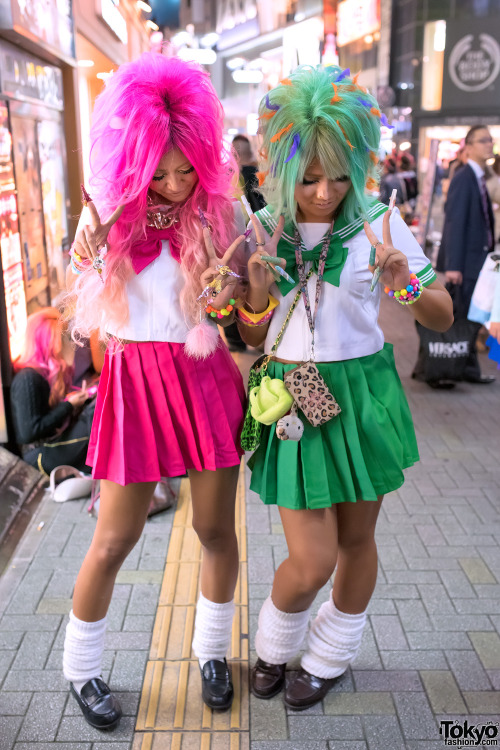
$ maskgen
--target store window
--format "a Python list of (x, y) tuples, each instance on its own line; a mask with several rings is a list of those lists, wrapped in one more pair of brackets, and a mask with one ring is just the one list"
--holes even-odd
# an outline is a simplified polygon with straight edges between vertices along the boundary
[(26, 300), (23, 278), (23, 264), (19, 226), (19, 218), (16, 186), (14, 180), (14, 168), (12, 158), (12, 137), (9, 126), (7, 104), (0, 101), (0, 237), (1, 261), (11, 360), (16, 358), (21, 353), (23, 345), (27, 319)]
[(446, 21), (442, 20), (426, 23), (424, 33), (422, 79), (422, 92), (421, 105), (422, 109), (427, 111), (438, 110), (441, 108), (443, 81), (443, 75), (444, 55), (446, 43)]

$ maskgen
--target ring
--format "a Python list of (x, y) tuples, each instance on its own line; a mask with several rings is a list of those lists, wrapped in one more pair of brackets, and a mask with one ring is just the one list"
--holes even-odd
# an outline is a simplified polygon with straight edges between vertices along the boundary
[(264, 242), (256, 242), (256, 244), (255, 242), (256, 246), (265, 246), (266, 243)]
[(100, 275), (105, 265), (105, 259), (99, 256), (96, 256), (93, 261), (92, 264), (93, 269), (95, 269)]

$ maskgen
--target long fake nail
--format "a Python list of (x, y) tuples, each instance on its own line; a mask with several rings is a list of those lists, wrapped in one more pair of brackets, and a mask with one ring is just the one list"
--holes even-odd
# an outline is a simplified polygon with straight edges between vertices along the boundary
[(209, 228), (208, 222), (200, 206), (198, 206), (198, 211), (201, 224), (203, 228), (203, 229), (208, 228)]
[(88, 202), (91, 202), (92, 200), (91, 196), (89, 194), (86, 190), (84, 185), (82, 183), (81, 185), (82, 202), (84, 206), (87, 206)]

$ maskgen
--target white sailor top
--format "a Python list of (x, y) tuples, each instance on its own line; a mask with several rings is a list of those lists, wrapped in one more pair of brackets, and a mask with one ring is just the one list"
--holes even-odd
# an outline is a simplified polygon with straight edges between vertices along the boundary
[[(121, 339), (141, 342), (146, 341), (185, 343), (190, 328), (182, 312), (180, 302), (180, 294), (185, 282), (179, 262), (171, 255), (169, 240), (162, 240), (160, 254), (142, 270), (130, 278), (126, 285), (126, 290), (129, 309), (128, 321), (119, 327), (109, 322), (106, 327), (106, 332)], [(239, 202), (233, 202), (235, 221), (235, 237), (245, 231), (244, 221)]]
[[(374, 292), (369, 291), (372, 275), (369, 269), (370, 244), (363, 229), (362, 219), (334, 229), (330, 249), (343, 255), (337, 266), (337, 278), (331, 284), (332, 273), (324, 275), (315, 328), (315, 362), (338, 361), (366, 356), (380, 351), (384, 344), (384, 336), (378, 324), (378, 316), (382, 286), (379, 282)], [(302, 295), (292, 315), (276, 352), (278, 358), (293, 361), (305, 361), (310, 358), (312, 338)], [(407, 256), (410, 271), (416, 273), (424, 286), (431, 284), (436, 278), (433, 268), (396, 208), (389, 219), (393, 245)], [(272, 286), (270, 292), (280, 303), (271, 319), (265, 343), (265, 352), (269, 355), (299, 287), (280, 281)], [(321, 248), (322, 240), (331, 225), (307, 223), (299, 225), (306, 273), (314, 262), (307, 259), (307, 252), (315, 248), (317, 257)], [(287, 270), (291, 270), (289, 263), (294, 264), (295, 247), (292, 227), (286, 227), (278, 246), (278, 255), (287, 259)], [(376, 202), (369, 210), (370, 224), (377, 237), (382, 240), (382, 222), (387, 206)], [(265, 230), (271, 235), (276, 226), (276, 221), (268, 209), (264, 208), (258, 214)], [(316, 288), (317, 274), (313, 272), (308, 282), (308, 291), (313, 313)], [(394, 302), (395, 314), (402, 312), (396, 302)]]

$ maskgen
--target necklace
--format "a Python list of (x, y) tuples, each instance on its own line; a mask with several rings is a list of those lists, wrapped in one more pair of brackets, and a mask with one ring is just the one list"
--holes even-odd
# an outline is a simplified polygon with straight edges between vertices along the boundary
[(163, 229), (170, 228), (171, 226), (179, 221), (177, 217), (172, 216), (172, 208), (171, 206), (159, 204), (155, 205), (148, 194), (147, 202), (148, 200), (148, 205), (146, 217), (147, 219), (147, 226), (153, 227), (157, 229)]

